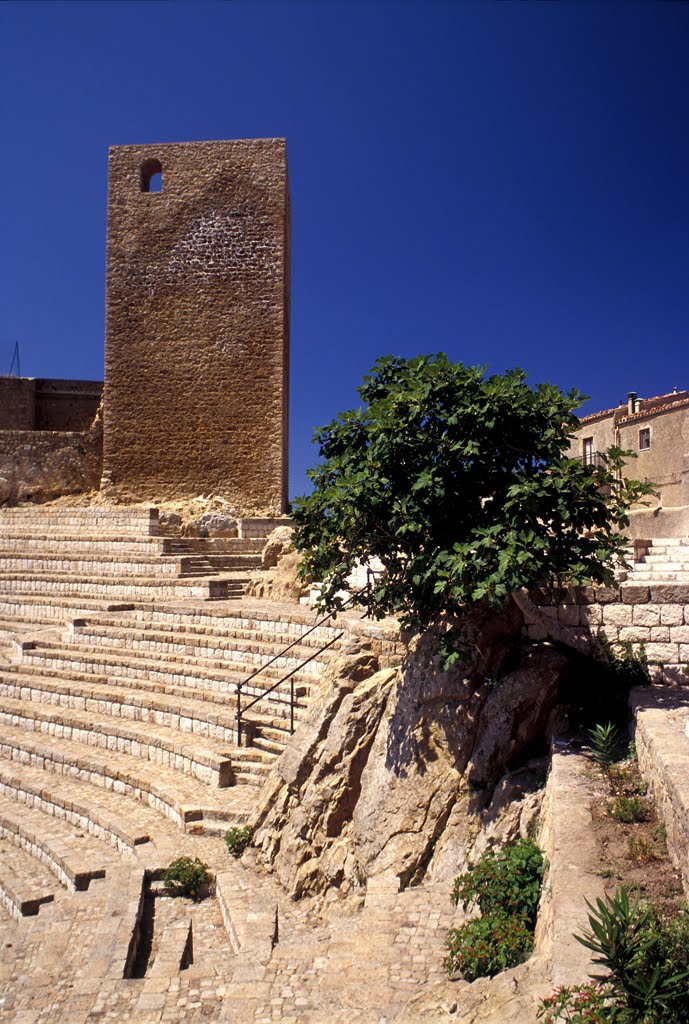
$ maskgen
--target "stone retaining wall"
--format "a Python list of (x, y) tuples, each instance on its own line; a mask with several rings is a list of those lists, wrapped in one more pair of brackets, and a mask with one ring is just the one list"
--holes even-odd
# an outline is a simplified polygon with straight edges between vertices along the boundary
[(595, 641), (602, 638), (613, 645), (628, 642), (636, 646), (642, 644), (649, 663), (662, 667), (662, 674), (667, 681), (689, 683), (686, 670), (689, 665), (689, 585), (680, 583), (635, 584), (623, 583), (618, 590), (610, 588), (582, 588), (565, 594), (558, 604), (557, 597), (544, 591), (532, 596), (531, 606), (522, 607), (525, 617), (527, 637), (536, 641), (553, 636), (553, 629), (566, 642), (581, 650), (590, 650)]

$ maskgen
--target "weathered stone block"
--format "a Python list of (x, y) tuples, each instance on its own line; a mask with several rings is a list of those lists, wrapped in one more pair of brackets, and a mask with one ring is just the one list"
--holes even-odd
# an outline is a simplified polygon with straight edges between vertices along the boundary
[(561, 624), (574, 627), (580, 625), (580, 608), (576, 605), (561, 605), (558, 609), (557, 619)]
[(685, 619), (686, 611), (682, 605), (664, 605), (659, 607), (660, 615), (660, 624), (671, 626), (682, 625), (685, 621), (689, 621)]
[[(631, 626), (623, 627), (619, 629), (618, 639), (623, 642), (630, 641), (634, 643), (641, 643), (646, 644), (651, 639), (650, 635), (651, 631), (649, 627), (639, 626)], [(669, 639), (669, 636), (664, 638)]]
[(689, 585), (673, 583), (651, 585), (650, 589), (651, 595), (651, 601), (658, 604), (684, 604), (689, 603)]
[(620, 589), (620, 593), (621, 599), (624, 604), (636, 605), (649, 603), (649, 587), (636, 584), (623, 584)]
[(671, 641), (683, 644), (689, 644), (689, 625), (684, 626), (669, 627)]
[(635, 605), (633, 608), (633, 616), (632, 620), (634, 625), (655, 626), (660, 624), (660, 608), (652, 605), (644, 604), (646, 605)]
[(582, 625), (595, 626), (600, 624), (603, 620), (603, 611), (600, 605), (594, 604), (583, 606), (580, 610), (580, 621)]
[(631, 626), (633, 621), (633, 612), (631, 606), (617, 604), (615, 605), (606, 605), (603, 609), (603, 621), (605, 625), (627, 626)]
[(651, 661), (671, 664), (678, 662), (679, 652), (679, 645), (671, 643), (648, 643), (646, 646), (646, 657)]

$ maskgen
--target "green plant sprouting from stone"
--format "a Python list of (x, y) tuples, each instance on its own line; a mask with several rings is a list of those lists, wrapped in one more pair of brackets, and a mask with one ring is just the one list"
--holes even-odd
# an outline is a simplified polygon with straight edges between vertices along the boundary
[(210, 882), (212, 877), (208, 866), (197, 857), (192, 858), (187, 856), (183, 856), (172, 862), (163, 874), (163, 882), (172, 889), (175, 894), (197, 900), (201, 899)]
[(250, 827), (246, 826), (241, 827), (236, 826), (229, 828), (225, 835), (225, 841), (229, 854), (235, 858), (239, 858), (250, 844), (252, 836), (252, 831)]
[(598, 766), (607, 771), (615, 759), (615, 755), (620, 739), (619, 731), (612, 721), (605, 724), (599, 724), (587, 732), (592, 749), (593, 759)]

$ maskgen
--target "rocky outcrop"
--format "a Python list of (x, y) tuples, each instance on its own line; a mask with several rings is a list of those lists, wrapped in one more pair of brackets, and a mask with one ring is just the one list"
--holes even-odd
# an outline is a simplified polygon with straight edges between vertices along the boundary
[(261, 558), (261, 569), (269, 569), (275, 567), (278, 563), (292, 548), (293, 528), (288, 526), (278, 526), (269, 534), (264, 545)]
[[(557, 699), (559, 678), (568, 665), (565, 656), (545, 647), (540, 653), (518, 647), (522, 618), (514, 605), (501, 618), (481, 608), (462, 624), (462, 641), (471, 655), (460, 667), (439, 671), (436, 632), (430, 631), (411, 645), (403, 666), (376, 671), (370, 653), (353, 645), (331, 669), (309, 717), (276, 764), (252, 822), (263, 861), (273, 867), (285, 887), (294, 897), (393, 873), (404, 886), (427, 875), (452, 878), (484, 826), (497, 781), (546, 733)], [(519, 812), (512, 827), (523, 828)], [(519, 801), (530, 789), (524, 781)], [(498, 805), (493, 806), (493, 818), (500, 817)], [(503, 793), (503, 807), (512, 801)]]
[[(276, 541), (267, 559), (277, 558), (275, 564), (270, 568), (266, 568), (250, 577), (245, 588), (246, 595), (277, 601), (298, 602), (309, 589), (309, 584), (299, 576), (300, 554), (281, 541)], [(290, 529), (280, 526), (268, 539), (280, 530)], [(277, 549), (278, 545), (282, 548), (282, 553), (278, 555)]]

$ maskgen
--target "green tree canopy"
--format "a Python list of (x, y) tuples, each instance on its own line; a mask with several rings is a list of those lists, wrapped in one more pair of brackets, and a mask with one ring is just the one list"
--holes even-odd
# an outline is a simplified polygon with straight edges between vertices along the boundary
[(623, 478), (624, 459), (629, 453), (610, 448), (599, 466), (588, 467), (567, 455), (572, 434), (579, 422), (573, 412), (585, 398), (574, 389), (566, 393), (549, 383), (530, 388), (521, 369), (487, 377), (484, 368), (454, 364), (441, 354), (410, 359), (387, 357), (378, 360), (358, 390), (365, 405), (343, 413), (314, 434), (320, 449), (320, 462), (309, 474), (314, 492), (294, 502), (295, 543), (302, 556), (302, 572), (323, 583), (321, 607), (331, 611), (341, 606), (340, 593), (356, 564), (378, 557), (385, 572), (369, 576), (367, 585), (353, 600), (375, 617), (398, 613), (404, 626), (416, 631), (484, 599), (499, 606), (517, 588), (557, 583), (612, 582), (614, 569), (622, 561), (628, 508), (652, 487)]

